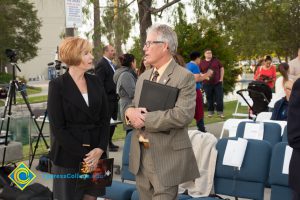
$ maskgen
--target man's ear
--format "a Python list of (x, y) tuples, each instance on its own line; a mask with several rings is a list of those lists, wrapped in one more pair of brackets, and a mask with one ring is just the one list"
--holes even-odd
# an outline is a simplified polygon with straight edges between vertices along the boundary
[(164, 45), (163, 51), (169, 51), (169, 44), (165, 42)]

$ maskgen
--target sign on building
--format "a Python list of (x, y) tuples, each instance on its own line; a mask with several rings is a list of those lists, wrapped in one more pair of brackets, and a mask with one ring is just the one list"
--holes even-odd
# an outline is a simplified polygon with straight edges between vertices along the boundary
[(66, 19), (66, 28), (76, 28), (81, 27), (82, 23), (82, 11), (81, 0), (65, 0)]

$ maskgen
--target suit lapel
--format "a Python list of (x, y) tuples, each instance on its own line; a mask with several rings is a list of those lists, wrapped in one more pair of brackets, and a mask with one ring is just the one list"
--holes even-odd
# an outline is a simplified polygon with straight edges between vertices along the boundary
[[(69, 101), (71, 103), (88, 115), (92, 120), (93, 118), (93, 117), (90, 112), (90, 110), (85, 101), (81, 93), (76, 84), (68, 72), (66, 72), (63, 76), (63, 94), (62, 92), (63, 97)], [(88, 94), (90, 103), (92, 98), (90, 95), (89, 87), (86, 88), (88, 88)], [(88, 86), (88, 80), (86, 77), (87, 85)]]
[(168, 65), (166, 69), (162, 75), (163, 76), (159, 79), (159, 83), (161, 84), (165, 84), (163, 85), (167, 84), (170, 79), (170, 76), (173, 72), (176, 65), (175, 61), (172, 58), (172, 60), (169, 65)]

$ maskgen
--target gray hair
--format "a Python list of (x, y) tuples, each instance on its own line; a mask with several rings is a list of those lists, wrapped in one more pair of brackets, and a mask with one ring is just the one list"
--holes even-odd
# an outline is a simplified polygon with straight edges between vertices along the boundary
[(178, 41), (176, 32), (170, 27), (168, 25), (162, 24), (153, 24), (152, 26), (147, 29), (147, 35), (152, 32), (154, 32), (158, 34), (158, 38), (157, 39), (165, 42), (168, 43), (169, 50), (172, 55), (176, 54), (178, 45)]

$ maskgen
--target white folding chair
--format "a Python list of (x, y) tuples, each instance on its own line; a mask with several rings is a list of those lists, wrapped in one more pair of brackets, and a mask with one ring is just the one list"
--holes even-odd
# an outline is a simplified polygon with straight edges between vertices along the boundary
[[(236, 117), (248, 117), (248, 114), (244, 113), (238, 113), (238, 110), (239, 106), (247, 106), (248, 108), (248, 105), (244, 99), (239, 95), (237, 97), (237, 104), (235, 110), (235, 111), (232, 115)], [(249, 95), (248, 93), (244, 92), (243, 95), (247, 101), (250, 105), (251, 106), (253, 105), (253, 101)]]
[(272, 112), (262, 112), (258, 114), (255, 120), (255, 121), (260, 122), (262, 122), (266, 120), (270, 120), (272, 115)]
[(229, 137), (235, 137), (236, 135), (237, 128), (240, 122), (249, 121), (254, 121), (250, 119), (239, 119), (231, 118), (229, 119), (228, 119), (224, 122), (222, 130), (220, 136), (220, 138), (222, 138), (225, 130), (228, 130), (229, 134)]

